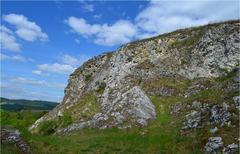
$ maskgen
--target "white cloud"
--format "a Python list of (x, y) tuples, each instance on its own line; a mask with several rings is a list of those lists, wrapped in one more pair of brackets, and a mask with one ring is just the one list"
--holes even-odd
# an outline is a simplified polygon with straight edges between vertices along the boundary
[(83, 55), (75, 56), (75, 57), (71, 55), (65, 54), (60, 56), (62, 57), (60, 59), (59, 57), (60, 63), (46, 64), (42, 64), (37, 66), (37, 69), (32, 71), (33, 74), (40, 75), (48, 75), (44, 72), (56, 73), (63, 74), (67, 74), (71, 73), (79, 66), (89, 59), (89, 56)]
[(71, 27), (73, 31), (80, 34), (85, 36), (85, 37), (93, 35), (98, 33), (101, 29), (101, 25), (95, 24), (97, 25), (91, 25), (87, 23), (86, 23), (85, 19), (81, 18), (71, 17), (64, 21)]
[(38, 86), (44, 86), (54, 88), (63, 89), (65, 86), (65, 84), (54, 83), (52, 82), (48, 82), (44, 80), (40, 80), (32, 79), (21, 77), (13, 77), (15, 78), (10, 78), (10, 80), (8, 80), (12, 83), (19, 84), (29, 85)]
[(31, 42), (35, 41), (39, 39), (40, 41), (44, 41), (48, 39), (48, 35), (46, 33), (42, 32), (41, 27), (39, 26), (34, 22), (28, 20), (28, 18), (22, 15), (14, 14), (9, 14), (7, 15), (3, 15), (3, 20), (15, 26), (16, 28), (16, 34), (21, 38), (27, 41), (31, 41)]
[(96, 36), (97, 36), (94, 42), (101, 45), (105, 45), (109, 46), (121, 44), (129, 42), (132, 38), (136, 35), (137, 31), (135, 27), (131, 22), (124, 20), (120, 20), (111, 25), (102, 25), (102, 27), (100, 31)]
[(1, 91), (1, 96), (4, 97), (12, 99), (23, 99), (38, 100), (55, 101), (60, 102), (62, 99), (62, 93), (58, 94), (58, 95), (47, 92), (40, 92), (29, 90), (31, 89), (24, 88), (21, 86), (17, 86), (14, 84), (3, 84), (5, 85), (0, 85)]
[(42, 75), (42, 71), (38, 70), (33, 70), (32, 73), (38, 75)]
[(120, 20), (111, 25), (105, 24), (99, 25), (101, 24), (94, 24), (92, 25), (87, 23), (84, 18), (69, 17), (65, 22), (71, 27), (73, 31), (83, 36), (84, 37), (88, 37), (92, 36), (95, 37), (94, 42), (97, 44), (109, 46), (121, 44), (128, 42), (132, 39), (132, 38), (137, 32), (137, 31), (134, 25), (130, 22), (126, 20)]
[(17, 43), (12, 31), (4, 26), (2, 24), (0, 28), (1, 29), (0, 36), (0, 40), (1, 48), (7, 50), (16, 52), (20, 51), (20, 45), (21, 44)]
[(62, 56), (62, 59), (63, 63), (71, 65), (75, 65), (79, 62), (78, 59), (77, 59), (74, 57), (66, 54)]
[(92, 16), (94, 17), (92, 18), (96, 19), (100, 19), (102, 16), (102, 14), (96, 14)]
[(81, 4), (81, 8), (88, 12), (94, 12), (94, 5), (88, 3), (84, 1), (79, 1)]
[(45, 71), (55, 73), (70, 73), (74, 71), (72, 70), (76, 69), (72, 66), (67, 64), (63, 64), (55, 63), (53, 64), (42, 64), (37, 66), (38, 68), (38, 70), (43, 71)]
[(239, 19), (239, 1), (219, 1), (215, 0), (211, 1), (204, 0), (198, 1), (200, 0), (189, 1), (185, 0), (173, 1), (160, 0), (156, 1), (150, 1), (146, 8), (141, 8), (143, 6), (138, 6), (143, 10), (135, 17), (134, 21), (122, 20), (122, 19), (117, 21), (112, 24), (104, 23), (106, 24), (89, 24), (86, 20), (82, 18), (70, 17), (64, 21), (70, 26), (72, 30), (85, 38), (89, 39), (93, 38), (93, 41), (97, 44), (108, 46), (123, 44), (135, 39), (140, 39), (172, 31), (177, 29), (200, 25), (206, 24), (210, 22), (214, 22), (227, 20), (232, 19)]
[(25, 62), (26, 60), (26, 58), (22, 56), (18, 55), (10, 56), (0, 53), (0, 59), (1, 61), (6, 60), (18, 61)]
[(43, 86), (47, 86), (49, 84), (45, 81), (41, 80), (28, 79), (23, 77), (17, 77), (12, 79), (13, 82), (26, 84), (33, 85)]
[(172, 31), (181, 28), (189, 27), (193, 26), (206, 24), (210, 22), (223, 21), (223, 20), (239, 18), (238, 11), (239, 13), (239, 5), (238, 1), (188, 1), (181, 0), (177, 1), (151, 1), (147, 8), (140, 12), (135, 19), (136, 24), (139, 29), (144, 32), (152, 34), (158, 34)]
[[(60, 101), (62, 97), (62, 92), (66, 84), (49, 82), (42, 80), (40, 80), (30, 79), (22, 77), (17, 77), (7, 76), (7, 80), (5, 79), (1, 79), (1, 81), (4, 81), (0, 83), (1, 92), (1, 96), (9, 98), (14, 98), (35, 99), (45, 100)], [(55, 94), (44, 91), (38, 90), (40, 89), (39, 86), (53, 88), (54, 93)], [(37, 89), (33, 89), (30, 87), (37, 87)], [(57, 94), (56, 92), (57, 90)]]

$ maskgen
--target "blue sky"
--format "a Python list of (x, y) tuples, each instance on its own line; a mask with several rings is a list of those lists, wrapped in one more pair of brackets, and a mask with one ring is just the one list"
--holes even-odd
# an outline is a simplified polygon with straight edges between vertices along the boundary
[(37, 99), (61, 102), (64, 89), (67, 84), (68, 76), (87, 59), (107, 51), (113, 51), (123, 44), (131, 41), (149, 37), (172, 31), (176, 29), (233, 19), (239, 19), (239, 1), (210, 1), (204, 0), (180, 1), (166, 1), (163, 0), (159, 1), (67, 1), (1, 1), (1, 37), (0, 41), (1, 45), (1, 96), (11, 98)]

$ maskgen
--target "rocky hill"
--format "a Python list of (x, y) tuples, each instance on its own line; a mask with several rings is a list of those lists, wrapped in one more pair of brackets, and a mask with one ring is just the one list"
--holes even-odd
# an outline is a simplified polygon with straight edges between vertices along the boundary
[(170, 115), (172, 119), (171, 125), (182, 125), (178, 131), (184, 136), (196, 131), (202, 134), (199, 139), (204, 145), (203, 149), (208, 153), (221, 150), (227, 153), (236, 152), (238, 148), (239, 116), (239, 66), (240, 40), (239, 36), (240, 30), (240, 21), (238, 20), (179, 30), (147, 39), (129, 43), (119, 48), (117, 51), (100, 55), (89, 60), (71, 74), (69, 80), (62, 103), (47, 114), (35, 122), (30, 129), (34, 133), (66, 133), (85, 128), (95, 128), (104, 129), (114, 127), (121, 129), (133, 127), (157, 126), (158, 120), (165, 114)]

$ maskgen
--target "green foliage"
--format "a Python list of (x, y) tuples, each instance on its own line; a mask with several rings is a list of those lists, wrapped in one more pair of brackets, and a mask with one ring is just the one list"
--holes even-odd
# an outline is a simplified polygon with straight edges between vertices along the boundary
[(91, 80), (92, 76), (89, 74), (88, 74), (84, 76), (85, 78), (86, 83), (87, 82)]
[(221, 82), (223, 82), (228, 81), (228, 80), (233, 78), (234, 77), (238, 76), (238, 72), (239, 74), (238, 69), (234, 69), (230, 72), (226, 71), (228, 70), (222, 70), (227, 73), (227, 75), (222, 77), (217, 78), (216, 81)]
[(40, 124), (39, 129), (40, 134), (47, 135), (53, 134), (58, 126), (57, 127), (57, 122), (56, 122), (52, 120), (48, 120), (50, 121), (45, 121)]
[(1, 153), (4, 154), (19, 154), (20, 152), (17, 147), (13, 144), (5, 143), (1, 143)]
[(192, 35), (190, 33), (190, 36), (182, 40), (177, 40), (171, 44), (171, 47), (174, 48), (191, 48), (195, 45), (196, 45), (197, 42), (201, 39), (202, 35), (203, 35), (201, 31), (199, 33)]
[(99, 81), (101, 82), (97, 81), (97, 83), (96, 83), (98, 87), (96, 91), (96, 92), (101, 93), (103, 93), (104, 89), (105, 91), (106, 83), (103, 81)]
[(94, 92), (90, 92), (82, 95), (79, 101), (74, 104), (74, 105), (70, 107), (65, 110), (64, 114), (71, 116), (74, 121), (81, 119), (85, 119), (86, 120), (90, 118), (97, 113), (100, 112), (100, 105), (97, 100), (97, 97), (92, 93)]
[(59, 124), (60, 122), (59, 127), (63, 128), (68, 126), (69, 125), (73, 123), (73, 120), (71, 116), (66, 114), (65, 114), (61, 117), (59, 117)]
[(183, 92), (187, 89), (191, 82), (190, 80), (186, 79), (175, 79), (167, 77), (161, 77), (163, 78), (152, 79), (144, 82), (143, 87), (144, 90), (147, 91), (158, 90), (158, 88), (164, 87), (172, 89), (176, 90), (175, 91), (175, 93), (179, 93)]
[(213, 88), (215, 89), (209, 89), (201, 91), (200, 92), (189, 97), (184, 101), (189, 102), (191, 102), (195, 100), (196, 100), (203, 102), (212, 103), (216, 103), (223, 102), (220, 100), (222, 100), (224, 95), (224, 91), (221, 89)]

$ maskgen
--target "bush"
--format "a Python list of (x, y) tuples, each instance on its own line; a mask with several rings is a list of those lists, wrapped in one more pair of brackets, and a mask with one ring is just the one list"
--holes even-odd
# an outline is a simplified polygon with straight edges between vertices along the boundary
[(98, 87), (96, 91), (100, 93), (101, 93), (105, 90), (106, 84), (106, 83), (102, 81), (100, 83), (99, 81), (96, 83)]
[(66, 114), (63, 115), (65, 116), (60, 117), (59, 121), (60, 119), (60, 127), (63, 128), (73, 123), (73, 120), (71, 116)]
[(91, 75), (89, 74), (87, 75), (85, 75), (85, 80), (86, 82), (90, 81), (91, 77)]
[(39, 132), (44, 135), (49, 135), (55, 132), (55, 131), (57, 127), (57, 123), (54, 121), (46, 121), (42, 123), (39, 128)]

